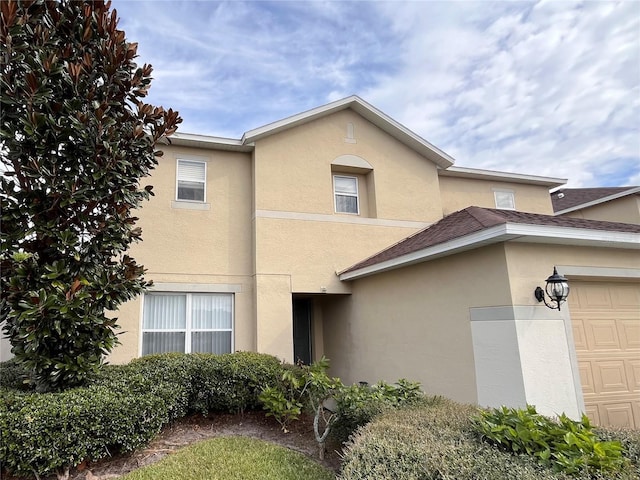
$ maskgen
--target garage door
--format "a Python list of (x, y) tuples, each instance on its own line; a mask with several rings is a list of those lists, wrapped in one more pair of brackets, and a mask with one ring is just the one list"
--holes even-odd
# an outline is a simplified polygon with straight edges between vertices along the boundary
[(571, 282), (571, 292), (568, 300), (571, 314), (575, 344), (587, 415), (596, 424), (604, 426), (628, 426), (640, 429), (640, 283), (590, 282)]

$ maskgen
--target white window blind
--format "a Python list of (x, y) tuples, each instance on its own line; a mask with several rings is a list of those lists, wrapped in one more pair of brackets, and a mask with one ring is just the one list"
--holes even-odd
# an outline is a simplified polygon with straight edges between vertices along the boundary
[(358, 214), (359, 212), (358, 192), (357, 177), (334, 175), (334, 187), (335, 209), (336, 213), (347, 213)]
[(500, 209), (515, 210), (515, 202), (514, 193), (511, 191), (504, 191), (496, 190), (494, 192), (495, 202), (496, 208)]
[(177, 200), (183, 200), (205, 202), (206, 169), (206, 163), (199, 161), (177, 159)]
[(199, 353), (228, 353), (232, 351), (233, 317), (233, 294), (150, 293), (145, 295), (143, 310), (142, 355), (170, 352)]

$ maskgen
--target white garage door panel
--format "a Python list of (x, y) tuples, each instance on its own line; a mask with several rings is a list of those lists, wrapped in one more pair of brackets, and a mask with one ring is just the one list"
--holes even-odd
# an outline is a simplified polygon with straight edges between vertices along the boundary
[(587, 414), (595, 424), (604, 425), (640, 427), (640, 283), (588, 282), (572, 282), (569, 303), (579, 369)]

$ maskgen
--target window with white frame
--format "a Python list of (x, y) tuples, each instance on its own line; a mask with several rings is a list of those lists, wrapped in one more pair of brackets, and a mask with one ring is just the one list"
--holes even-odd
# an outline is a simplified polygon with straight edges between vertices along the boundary
[(203, 202), (205, 201), (206, 179), (206, 162), (202, 161), (177, 159), (177, 185), (176, 200)]
[(515, 203), (514, 192), (509, 190), (494, 190), (494, 195), (496, 208), (498, 209), (515, 210)]
[(351, 176), (335, 175), (333, 176), (334, 188), (335, 210), (338, 213), (342, 213), (359, 214), (358, 184), (357, 177)]
[(142, 355), (170, 352), (197, 353), (231, 353), (233, 348), (233, 294), (219, 293), (149, 293), (144, 295), (142, 335)]

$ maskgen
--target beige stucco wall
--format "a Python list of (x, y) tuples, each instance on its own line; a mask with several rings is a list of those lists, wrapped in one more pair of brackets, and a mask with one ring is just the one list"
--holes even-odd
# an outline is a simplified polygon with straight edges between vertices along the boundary
[(433, 394), (440, 394), (459, 401), (475, 402), (477, 398), (469, 307), (503, 305), (510, 304), (506, 261), (502, 244), (387, 272), (353, 281), (351, 296), (326, 302), (323, 309), (324, 323), (325, 354), (332, 362), (332, 373), (347, 382), (384, 380), (392, 382), (402, 377), (421, 382), (424, 390)]
[(640, 194), (631, 195), (600, 204), (599, 204), (564, 214), (570, 217), (627, 223), (640, 224)]
[[(140, 218), (138, 224), (143, 230), (143, 241), (131, 247), (131, 255), (147, 269), (146, 277), (158, 284), (167, 283), (198, 291), (199, 286), (205, 291), (234, 291), (234, 349), (239, 350), (254, 350), (256, 346), (253, 267), (252, 260), (252, 208), (251, 155), (247, 154), (172, 146), (166, 146), (153, 175), (143, 183), (154, 185), (154, 195), (137, 214)], [(206, 210), (182, 208), (190, 204), (176, 201), (176, 158), (203, 160), (207, 162)], [(143, 301), (140, 297), (121, 306), (115, 314), (121, 327), (120, 344), (108, 359), (115, 364), (125, 362), (140, 355), (141, 306)]]
[[(435, 165), (391, 137), (351, 110), (345, 110), (257, 141), (255, 151), (256, 210), (290, 211), (334, 215), (331, 162), (343, 155), (356, 155), (373, 166), (375, 181), (375, 209), (377, 218), (420, 221), (436, 221), (442, 217), (437, 173)], [(354, 144), (346, 141), (348, 123), (354, 124)]]
[[(350, 285), (339, 281), (336, 273), (406, 237), (441, 218), (438, 179), (435, 165), (398, 142), (352, 111), (344, 111), (256, 141), (253, 162), (255, 204), (253, 237), (255, 250), (257, 345), (258, 350), (275, 354), (288, 361), (293, 359), (291, 302), (293, 293), (341, 294), (350, 292)], [(333, 174), (357, 175), (358, 179), (360, 206), (360, 215), (339, 214), (334, 211)], [(323, 350), (324, 312), (316, 309), (314, 316), (314, 355), (318, 358)], [(358, 156), (374, 170), (360, 170), (331, 165), (337, 158), (346, 155)], [(353, 124), (354, 137), (346, 141), (348, 123)], [(269, 293), (260, 291), (268, 284)]]
[(553, 211), (548, 187), (543, 186), (529, 185), (516, 183), (453, 177), (440, 175), (440, 187), (444, 216), (471, 206), (476, 206), (490, 208), (496, 208), (494, 190), (505, 190), (514, 192), (515, 206), (516, 210), (527, 212), (552, 215)]
[(552, 272), (555, 265), (604, 268), (633, 269), (640, 269), (640, 256), (637, 250), (627, 250), (623, 249), (534, 244), (515, 242), (508, 242), (506, 246), (506, 251), (511, 292), (514, 304), (519, 305), (528, 305), (536, 302), (533, 296), (533, 292), (537, 286), (545, 287), (545, 280)]
[(328, 219), (320, 220), (306, 219), (256, 218), (256, 273), (267, 275), (289, 275), (291, 279), (291, 291), (298, 293), (350, 293), (350, 285), (340, 281), (336, 273), (416, 232), (418, 228), (399, 227), (333, 222)]

